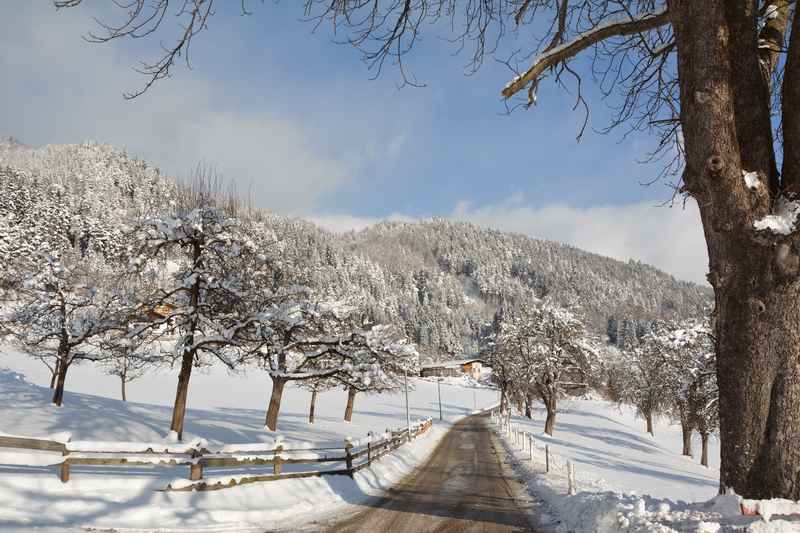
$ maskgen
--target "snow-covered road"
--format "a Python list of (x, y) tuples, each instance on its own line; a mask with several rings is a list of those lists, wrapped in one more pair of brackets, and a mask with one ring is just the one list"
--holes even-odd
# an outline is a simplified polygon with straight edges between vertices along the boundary
[(486, 426), (487, 415), (471, 416), (456, 424), (443, 438), (427, 462), (382, 495), (352, 507), (353, 514), (344, 519), (309, 523), (304, 531), (368, 532), (387, 531), (399, 533), (414, 533), (422, 531), (460, 531), (503, 532), (535, 530), (521, 497), (525, 491), (503, 466), (504, 453)]

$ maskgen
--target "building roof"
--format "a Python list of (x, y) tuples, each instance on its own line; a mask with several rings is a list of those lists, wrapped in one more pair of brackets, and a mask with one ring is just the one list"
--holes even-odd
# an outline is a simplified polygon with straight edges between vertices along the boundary
[(443, 361), (424, 365), (420, 368), (426, 369), (433, 368), (454, 368), (462, 366), (462, 365), (474, 362), (479, 362), (485, 366), (489, 366), (485, 360), (478, 358), (469, 358), (471, 359), (453, 360)]

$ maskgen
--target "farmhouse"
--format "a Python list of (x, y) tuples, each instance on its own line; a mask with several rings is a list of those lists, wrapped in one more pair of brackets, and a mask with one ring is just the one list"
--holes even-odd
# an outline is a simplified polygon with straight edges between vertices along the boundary
[(488, 368), (488, 364), (481, 359), (475, 358), (470, 359), (445, 361), (421, 366), (420, 377), (458, 377), (464, 375), (468, 375), (477, 380), (479, 379), (484, 368)]

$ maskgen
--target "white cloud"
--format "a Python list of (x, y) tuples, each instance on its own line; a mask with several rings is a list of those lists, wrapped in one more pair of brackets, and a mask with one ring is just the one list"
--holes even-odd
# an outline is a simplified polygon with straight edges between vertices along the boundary
[(682, 279), (704, 284), (708, 264), (706, 247), (696, 204), (691, 200), (686, 203), (685, 209), (679, 206), (668, 207), (645, 203), (616, 206), (602, 206), (579, 208), (562, 205), (553, 205), (535, 208), (525, 204), (523, 198), (515, 196), (499, 204), (476, 207), (464, 202), (458, 204), (451, 218), (472, 222), (479, 225), (567, 243), (582, 249), (622, 260), (635, 259), (652, 265)]
[(309, 217), (310, 220), (319, 226), (333, 232), (341, 233), (353, 230), (359, 231), (385, 220), (393, 221), (412, 222), (418, 221), (420, 219), (398, 213), (392, 214), (386, 217), (363, 217), (341, 213), (335, 214), (316, 214)]
[(221, 111), (224, 105), (236, 104), (221, 97), (230, 80), (215, 81), (179, 69), (179, 76), (159, 84), (151, 91), (133, 101), (123, 101), (122, 92), (142, 86), (143, 77), (130, 70), (136, 59), (125, 54), (123, 45), (90, 45), (80, 38), (94, 25), (88, 18), (89, 10), (63, 10), (56, 13), (49, 2), (9, 3), (1, 2), (0, 7), (0, 69), (5, 72), (4, 83), (0, 84), (0, 135), (13, 135), (30, 144), (79, 142), (88, 138), (122, 147), (159, 166), (169, 174), (184, 176), (200, 161), (212, 166), (227, 179), (235, 181), (241, 193), (250, 192), (257, 205), (284, 213), (298, 214), (311, 212), (322, 195), (348, 181), (353, 173), (353, 165), (340, 158), (327, 156), (317, 147), (302, 114), (279, 110), (269, 113), (250, 109)]

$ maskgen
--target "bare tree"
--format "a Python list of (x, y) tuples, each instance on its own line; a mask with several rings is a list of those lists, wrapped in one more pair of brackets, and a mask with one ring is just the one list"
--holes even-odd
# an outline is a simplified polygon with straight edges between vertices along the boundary
[(330, 377), (325, 378), (318, 378), (305, 380), (300, 382), (300, 386), (310, 391), (311, 395), (309, 405), (309, 413), (308, 420), (309, 424), (315, 423), (315, 419), (317, 399), (319, 394), (334, 389), (339, 386), (339, 382)]
[(535, 306), (522, 306), (518, 311), (510, 314), (502, 326), (498, 340), (505, 363), (515, 377), (512, 389), (530, 411), (531, 395), (539, 396), (546, 408), (545, 433), (552, 435), (555, 427), (558, 400), (566, 393), (584, 389), (588, 386), (587, 376), (590, 372), (590, 349), (584, 341), (583, 325), (571, 312), (545, 303)]
[(108, 356), (93, 345), (93, 341), (112, 331), (123, 329), (132, 309), (130, 301), (120, 291), (108, 288), (110, 284), (98, 283), (98, 278), (110, 276), (90, 257), (82, 257), (70, 249), (57, 256), (49, 254), (22, 275), (24, 280), (0, 321), (11, 337), (23, 350), (39, 360), (46, 361), (52, 373), (51, 388), (54, 388), (52, 404), (62, 406), (67, 373), (72, 365), (82, 361), (101, 361)]
[[(794, 226), (799, 210), (794, 198), (800, 190), (800, 22), (793, 0), (692, 1), (688, 0), (485, 0), (477, 2), (450, 0), (305, 0), (306, 14), (318, 23), (330, 20), (378, 73), (387, 60), (397, 62), (405, 80), (416, 83), (407, 73), (404, 57), (418, 41), (423, 28), (443, 28), (430, 22), (447, 21), (459, 46), (471, 45), (471, 67), (476, 68), (510, 36), (523, 46), (504, 61), (517, 72), (500, 93), (509, 101), (528, 106), (536, 103), (536, 89), (546, 78), (572, 89), (577, 105), (589, 114), (582, 90), (585, 74), (573, 60), (584, 55), (592, 62), (592, 75), (606, 95), (615, 95), (616, 114), (610, 125), (651, 132), (659, 139), (650, 157), (666, 160), (664, 175), (677, 177), (676, 188), (698, 202), (709, 255), (709, 281), (715, 292), (715, 332), (720, 403), (721, 485), (745, 496), (800, 498), (800, 447), (800, 422), (795, 415), (800, 409), (800, 317), (793, 309), (800, 293), (800, 231)], [(191, 43), (213, 12), (214, 0), (133, 0), (122, 6), (127, 16), (119, 26), (104, 25), (96, 39), (102, 41), (130, 36), (143, 37), (154, 32), (172, 5), (182, 21), (180, 35), (159, 60), (143, 65), (148, 87), (167, 75), (178, 57), (188, 58)], [(81, 5), (81, 0), (56, 0), (57, 7)], [(545, 29), (539, 38), (524, 38), (534, 30)]]
[(669, 351), (651, 332), (643, 340), (641, 344), (621, 352), (627, 371), (625, 378), (622, 382), (621, 401), (632, 405), (636, 408), (639, 415), (645, 420), (647, 433), (654, 435), (654, 416), (667, 412), (673, 397), (673, 392), (669, 385), (669, 377), (672, 369), (669, 364)]
[(120, 381), (120, 397), (122, 401), (127, 401), (127, 384), (141, 378), (150, 370), (159, 364), (162, 360), (158, 353), (152, 353), (158, 350), (157, 344), (148, 343), (144, 336), (136, 336), (131, 333), (138, 327), (132, 322), (127, 328), (112, 332), (100, 338), (96, 346), (109, 356), (101, 362), (105, 374), (117, 377)]
[(397, 370), (407, 367), (413, 371), (419, 356), (413, 346), (395, 337), (393, 328), (381, 325), (366, 329), (361, 329), (353, 319), (354, 308), (340, 303), (314, 302), (310, 299), (289, 300), (265, 310), (265, 326), (261, 332), (263, 344), (250, 355), (258, 359), (271, 378), (272, 390), (266, 416), (266, 425), (272, 432), (276, 430), (284, 388), (290, 382), (304, 382), (333, 379), (348, 389), (348, 406), (344, 419), (351, 418), (355, 397), (359, 391), (385, 390), (396, 386)]
[(151, 319), (132, 332), (133, 336), (149, 335), (155, 342), (177, 338), (171, 359), (180, 361), (180, 369), (170, 429), (182, 438), (189, 383), (193, 367), (207, 362), (209, 358), (220, 362), (229, 368), (235, 368), (252, 347), (252, 339), (257, 338), (260, 326), (265, 318), (260, 307), (254, 305), (254, 298), (259, 301), (267, 300), (273, 295), (266, 289), (273, 272), (271, 260), (250, 239), (240, 220), (228, 216), (219, 209), (204, 203), (198, 207), (171, 217), (143, 221), (135, 228), (136, 250), (132, 262), (144, 276), (154, 270), (163, 270), (165, 264), (172, 264), (170, 279), (162, 286), (156, 286), (140, 307), (142, 313), (150, 315)]

